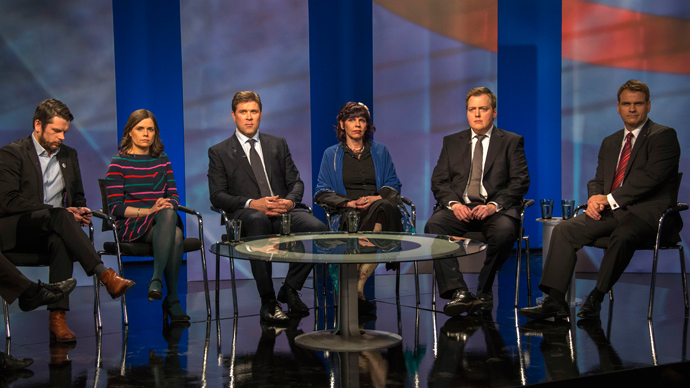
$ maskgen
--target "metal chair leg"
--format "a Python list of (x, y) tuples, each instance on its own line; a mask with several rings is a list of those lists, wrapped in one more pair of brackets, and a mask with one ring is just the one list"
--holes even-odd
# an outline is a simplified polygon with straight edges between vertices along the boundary
[(233, 299), (234, 313), (234, 317), (238, 317), (238, 304), (237, 299), (236, 284), (235, 271), (234, 264), (234, 260), (231, 256), (230, 259), (231, 280), (232, 292)]
[(419, 274), (418, 263), (416, 260), (413, 264), (414, 269), (415, 281), (415, 285), (416, 305), (419, 306), (420, 304), (420, 295)]
[(523, 236), (524, 242), (525, 240), (526, 254), (526, 262), (527, 278), (527, 282), (528, 298), (532, 296), (531, 287), (531, 282), (530, 261), (530, 253), (529, 236)]
[(515, 294), (514, 307), (518, 308), (519, 288), (520, 270), (520, 266), (522, 246), (522, 236), (520, 236), (517, 241), (516, 262), (515, 286)]
[(3, 309), (5, 326), (6, 338), (8, 341), (11, 337), (10, 328), (9, 317), (8, 306), (7, 302), (3, 299)]
[(683, 287), (684, 297), (685, 308), (685, 312), (686, 318), (688, 315), (688, 311), (690, 308), (688, 297), (688, 293), (687, 278), (685, 261), (684, 256), (684, 249), (682, 243), (678, 248), (679, 252), (681, 273), (681, 278)]
[(220, 274), (220, 255), (218, 251), (216, 253), (216, 262), (215, 271), (216, 269), (215, 278), (215, 299), (216, 315), (216, 319), (219, 319), (219, 296)]
[[(102, 328), (102, 321), (100, 303), (100, 293), (99, 288), (100, 286), (98, 277), (95, 275), (93, 276), (94, 282), (94, 292), (95, 290), (94, 299), (94, 311), (96, 322), (97, 331)], [(127, 327), (127, 323), (126, 325), (125, 327)]]
[(657, 239), (657, 244), (655, 245), (653, 261), (652, 272), (652, 276), (650, 290), (650, 297), (648, 311), (648, 319), (652, 320), (654, 298), (657, 267), (658, 260), (659, 244), (658, 237)]
[(396, 300), (396, 304), (399, 305), (400, 303), (400, 266), (398, 266), (398, 267), (396, 270), (396, 283), (395, 288)]

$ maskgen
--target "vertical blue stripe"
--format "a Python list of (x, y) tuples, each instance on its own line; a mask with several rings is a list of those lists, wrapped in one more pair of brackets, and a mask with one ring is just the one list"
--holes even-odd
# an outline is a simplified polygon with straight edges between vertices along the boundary
[[(525, 150), (531, 178), (530, 189), (526, 197), (531, 199), (550, 198), (559, 202), (561, 195), (561, 30), (562, 9), (561, 1), (541, 0), (526, 0), (522, 1), (498, 0), (498, 93), (497, 120), (502, 128), (523, 135), (525, 139)], [(537, 247), (542, 245), (542, 227), (533, 220), (541, 216), (538, 205), (529, 209), (525, 216), (525, 230), (532, 237), (531, 246)], [(559, 214), (559, 206), (554, 213)]]
[[(335, 0), (331, 1), (309, 0), (310, 76), (312, 163), (312, 186), (316, 186), (319, 169), (324, 150), (337, 142), (333, 128), (339, 108), (348, 101), (359, 101), (373, 109), (373, 54), (372, 31), (372, 4), (370, 0)], [(315, 205), (314, 214), (324, 220), (323, 211)], [(312, 199), (305, 199), (305, 203), (310, 203)], [(375, 115), (374, 108), (371, 115)]]

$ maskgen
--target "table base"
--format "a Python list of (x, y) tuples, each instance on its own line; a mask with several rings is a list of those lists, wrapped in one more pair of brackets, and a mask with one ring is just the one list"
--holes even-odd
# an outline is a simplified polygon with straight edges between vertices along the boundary
[(335, 333), (331, 330), (322, 330), (299, 335), (295, 339), (295, 343), (302, 347), (314, 350), (318, 350), (338, 352), (356, 352), (386, 348), (392, 347), (400, 343), (403, 339), (399, 335), (383, 331), (371, 330), (361, 330), (361, 335), (350, 336), (346, 337)]

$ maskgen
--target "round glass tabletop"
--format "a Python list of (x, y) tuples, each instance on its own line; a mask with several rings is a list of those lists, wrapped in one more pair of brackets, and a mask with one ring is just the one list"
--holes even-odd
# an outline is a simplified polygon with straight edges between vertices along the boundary
[(237, 243), (216, 243), (211, 248), (211, 252), (228, 257), (232, 254), (234, 258), (282, 262), (342, 264), (351, 263), (382, 263), (416, 261), (441, 259), (471, 255), (483, 251), (487, 245), (470, 239), (448, 236), (424, 234), (377, 232), (361, 232), (357, 233), (335, 232), (323, 232), (319, 233), (298, 233), (285, 236), (279, 235), (248, 237)]

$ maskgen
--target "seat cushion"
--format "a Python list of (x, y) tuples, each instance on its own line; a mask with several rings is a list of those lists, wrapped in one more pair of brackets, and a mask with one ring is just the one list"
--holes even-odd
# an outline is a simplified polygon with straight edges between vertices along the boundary
[[(120, 246), (122, 255), (129, 256), (153, 256), (152, 244), (132, 242), (134, 243), (121, 243)], [(190, 252), (199, 250), (201, 247), (201, 241), (197, 238), (184, 238), (184, 252)], [(109, 255), (116, 255), (116, 244), (113, 242), (106, 242), (104, 245), (104, 251)]]

